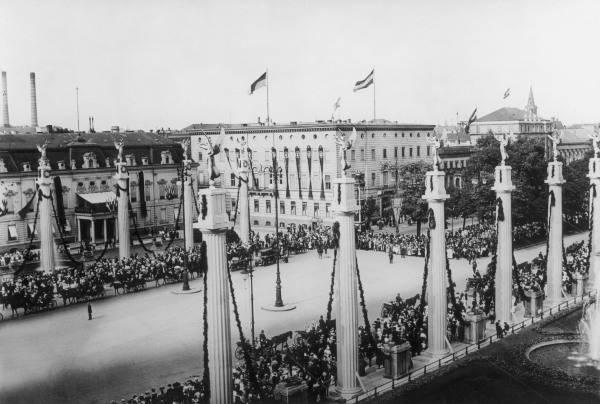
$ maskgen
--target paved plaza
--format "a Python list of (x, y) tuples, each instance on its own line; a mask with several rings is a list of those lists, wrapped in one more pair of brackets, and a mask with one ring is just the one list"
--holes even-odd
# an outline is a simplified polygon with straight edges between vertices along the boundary
[[(0, 323), (0, 403), (103, 403), (202, 373), (202, 310), (203, 294), (177, 295), (171, 292), (182, 288), (179, 283), (142, 292), (104, 299), (93, 303), (94, 319), (88, 322), (86, 305), (80, 304)], [(321, 261), (314, 250), (290, 258), (290, 263), (281, 265), (284, 304), (293, 303), (298, 307), (292, 312), (272, 312), (261, 310), (262, 306), (272, 305), (275, 298), (275, 265), (257, 268), (254, 278), (256, 334), (263, 328), (268, 335), (302, 329), (326, 312), (333, 255), (331, 249)], [(358, 259), (371, 321), (377, 317), (381, 306), (399, 293), (405, 298), (420, 292), (423, 270), (423, 257), (396, 258), (390, 265), (386, 253), (358, 251)], [(237, 272), (232, 277), (246, 337), (250, 335), (250, 283), (247, 275)], [(449, 260), (458, 290), (463, 290), (471, 269), (466, 260)], [(545, 249), (545, 243), (514, 252), (518, 262), (531, 259)], [(584, 239), (587, 234), (565, 237), (565, 245)], [(232, 340), (237, 341), (238, 335), (232, 314)], [(192, 288), (202, 288), (202, 281), (198, 279), (191, 281)], [(484, 269), (490, 259), (481, 259), (478, 266)]]

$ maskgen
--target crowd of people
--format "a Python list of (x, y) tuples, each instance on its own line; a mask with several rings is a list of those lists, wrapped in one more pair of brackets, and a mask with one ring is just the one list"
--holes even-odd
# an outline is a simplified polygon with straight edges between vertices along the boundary
[(16, 249), (14, 250), (8, 251), (0, 254), (0, 266), (7, 266), (11, 264), (21, 264), (24, 260), (32, 261), (39, 260), (39, 250)]

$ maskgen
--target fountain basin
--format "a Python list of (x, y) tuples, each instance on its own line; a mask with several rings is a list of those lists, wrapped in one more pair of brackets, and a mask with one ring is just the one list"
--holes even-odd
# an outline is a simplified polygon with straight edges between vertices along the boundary
[(587, 343), (580, 340), (557, 339), (536, 344), (529, 348), (526, 353), (526, 357), (532, 362), (544, 367), (561, 370), (571, 376), (592, 378), (600, 381), (600, 362), (596, 361), (592, 359), (584, 353), (588, 350)]

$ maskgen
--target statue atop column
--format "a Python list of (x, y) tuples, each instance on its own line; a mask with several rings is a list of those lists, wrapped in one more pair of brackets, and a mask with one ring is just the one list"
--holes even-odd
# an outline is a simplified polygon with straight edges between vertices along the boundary
[(557, 147), (558, 145), (561, 141), (561, 134), (556, 130), (554, 130), (552, 134), (553, 135), (547, 135), (548, 138), (552, 141), (553, 151), (553, 160), (557, 162), (558, 155), (558, 151)]
[(598, 143), (600, 142), (600, 133), (595, 130), (590, 134), (588, 136), (592, 139), (592, 143), (594, 152), (594, 158), (598, 158), (599, 156), (600, 148)]
[(189, 138), (185, 138), (180, 142), (179, 143), (181, 146), (182, 147), (184, 160), (188, 160), (189, 156), (189, 152), (190, 140)]
[(122, 162), (123, 160), (123, 140), (122, 138), (117, 142), (116, 140), (114, 143), (115, 147), (118, 152), (117, 162)]
[(223, 127), (221, 127), (220, 135), (217, 140), (214, 144), (211, 142), (209, 137), (205, 135), (207, 143), (203, 143), (199, 146), (204, 150), (207, 150), (209, 159), (207, 164), (208, 166), (208, 171), (210, 176), (209, 185), (214, 187), (214, 180), (220, 176), (220, 172), (217, 167), (215, 161), (215, 156), (220, 153), (222, 144), (223, 144), (225, 137), (225, 131)]
[(440, 141), (437, 137), (434, 136), (427, 139), (427, 142), (433, 146), (432, 148), (433, 168), (433, 172), (437, 172), (441, 166), (441, 160), (439, 156), (438, 150), (441, 146), (441, 142)]
[(357, 133), (354, 127), (350, 136), (346, 141), (343, 132), (339, 131), (335, 134), (336, 139), (336, 143), (340, 146), (342, 151), (340, 159), (341, 163), (342, 176), (346, 177), (346, 171), (351, 167), (348, 163), (346, 154), (347, 150), (351, 149), (357, 137)]
[(501, 162), (501, 166), (506, 166), (505, 162), (508, 156), (506, 151), (506, 147), (510, 142), (511, 141), (515, 139), (515, 137), (511, 130), (509, 133), (505, 133), (493, 136), (500, 142)]
[(47, 167), (48, 163), (48, 160), (46, 152), (48, 143), (46, 140), (42, 145), (37, 145), (37, 147), (38, 151), (42, 154), (38, 161), (40, 167)]

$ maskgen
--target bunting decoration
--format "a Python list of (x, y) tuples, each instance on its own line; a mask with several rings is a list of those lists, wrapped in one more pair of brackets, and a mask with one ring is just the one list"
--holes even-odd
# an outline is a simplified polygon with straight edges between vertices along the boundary
[(139, 193), (140, 199), (140, 209), (142, 217), (142, 218), (146, 218), (147, 216), (147, 208), (145, 198), (145, 186), (144, 175), (143, 171), (139, 171), (138, 174)]
[(66, 223), (65, 209), (64, 207), (63, 194), (62, 190), (63, 190), (62, 184), (60, 176), (54, 176), (54, 185), (57, 208), (57, 212), (60, 226), (64, 227)]
[(320, 193), (320, 199), (325, 201), (324, 182), (323, 168), (324, 160), (324, 153), (323, 148), (320, 144), (318, 150), (320, 169), (320, 176), (321, 180)]
[(308, 197), (309, 199), (313, 199), (312, 185), (312, 150), (310, 145), (308, 145), (307, 148), (307, 160), (308, 164), (309, 180), (309, 186)]
[(27, 214), (31, 208), (31, 206), (35, 198), (36, 198), (37, 192), (39, 186), (36, 182), (36, 190), (32, 195), (32, 196), (28, 202), (27, 202), (23, 208), (18, 211), (18, 215), (19, 215), (21, 219), (25, 219)]
[(302, 187), (301, 180), (300, 163), (301, 165), (300, 158), (300, 149), (297, 145), (295, 148), (296, 165), (297, 169), (298, 185), (299, 198), (302, 199)]
[(286, 190), (285, 192), (286, 198), (290, 198), (289, 179), (289, 152), (287, 147), (284, 147), (284, 160), (286, 176)]

